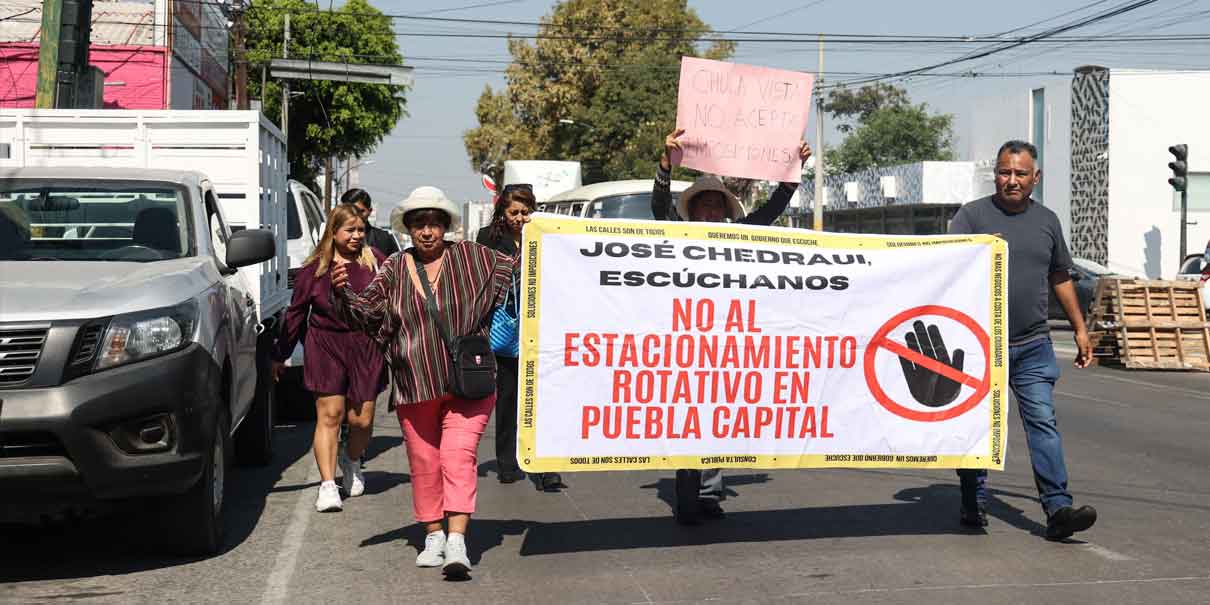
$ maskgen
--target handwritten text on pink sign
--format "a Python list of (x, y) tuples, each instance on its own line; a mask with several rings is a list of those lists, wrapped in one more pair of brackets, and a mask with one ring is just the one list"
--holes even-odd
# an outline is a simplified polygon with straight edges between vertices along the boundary
[(686, 57), (682, 61), (678, 97), (677, 126), (686, 130), (681, 140), (683, 150), (679, 163), (687, 167), (720, 175), (798, 183), (802, 177), (798, 149), (807, 125), (813, 84), (812, 74)]

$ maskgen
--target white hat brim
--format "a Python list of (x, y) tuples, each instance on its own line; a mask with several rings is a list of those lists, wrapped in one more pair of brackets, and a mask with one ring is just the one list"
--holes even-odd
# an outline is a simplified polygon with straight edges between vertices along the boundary
[(698, 194), (710, 191), (716, 191), (724, 195), (727, 202), (730, 219), (734, 221), (741, 218), (746, 214), (738, 198), (723, 185), (722, 181), (716, 177), (698, 178), (693, 184), (679, 195), (677, 202), (677, 211), (682, 220), (689, 221), (689, 201)]

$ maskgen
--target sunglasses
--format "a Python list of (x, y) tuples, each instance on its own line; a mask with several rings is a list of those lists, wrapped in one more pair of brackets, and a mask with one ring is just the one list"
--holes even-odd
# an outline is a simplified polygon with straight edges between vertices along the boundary
[(513, 184), (509, 184), (504, 186), (499, 195), (504, 195), (515, 190), (523, 190), (533, 193), (533, 188), (532, 184), (524, 183), (515, 183)]

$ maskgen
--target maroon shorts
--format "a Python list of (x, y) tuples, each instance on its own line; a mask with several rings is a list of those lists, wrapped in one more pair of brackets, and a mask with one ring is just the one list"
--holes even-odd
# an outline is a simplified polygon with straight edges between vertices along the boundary
[(365, 335), (354, 332), (335, 332), (308, 327), (305, 339), (304, 383), (307, 389), (319, 395), (343, 395), (351, 402), (373, 401), (385, 387), (384, 362), (383, 355), (374, 343)]

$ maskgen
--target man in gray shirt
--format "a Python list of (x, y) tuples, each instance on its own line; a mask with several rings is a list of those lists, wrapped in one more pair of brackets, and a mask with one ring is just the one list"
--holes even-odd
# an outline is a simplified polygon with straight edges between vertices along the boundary
[[(1091, 345), (1071, 277), (1072, 262), (1056, 213), (1029, 198), (1042, 173), (1036, 169), (1037, 148), (1025, 141), (1006, 142), (998, 152), (995, 171), (996, 194), (964, 205), (953, 218), (949, 231), (953, 234), (996, 234), (1009, 244), (1009, 384), (1016, 396), (1027, 439), (1035, 480), (1047, 519), (1046, 538), (1058, 541), (1091, 527), (1098, 517), (1092, 506), (1073, 507), (1073, 499), (1067, 488), (1067, 472), (1053, 402), (1053, 389), (1060, 374), (1047, 324), (1047, 289), (1051, 287), (1073, 327), (1078, 351), (1074, 366), (1086, 368), (1091, 360)], [(986, 470), (959, 469), (962, 493), (961, 524), (974, 527), (986, 526)]]

